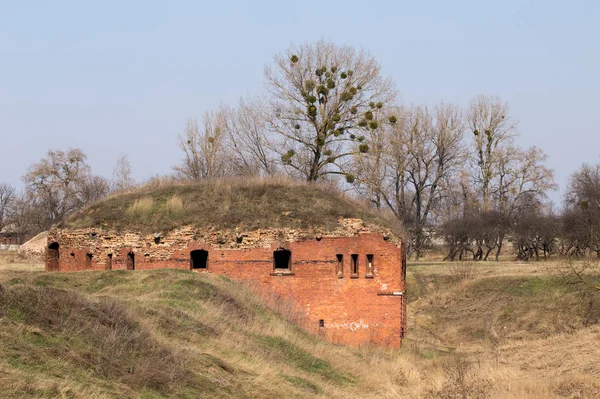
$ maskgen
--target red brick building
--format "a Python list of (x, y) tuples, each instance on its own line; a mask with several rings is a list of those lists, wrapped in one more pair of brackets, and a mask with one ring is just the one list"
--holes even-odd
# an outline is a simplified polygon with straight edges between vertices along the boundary
[(340, 218), (338, 226), (328, 231), (305, 230), (283, 227), (248, 231), (233, 229), (227, 231), (186, 226), (163, 233), (144, 234), (130, 231), (126, 232), (95, 227), (55, 229), (49, 232), (46, 265), (48, 271), (111, 270), (147, 270), (161, 268), (174, 268), (219, 274), (249, 284), (265, 297), (288, 299), (303, 312), (309, 331), (325, 336), (330, 342), (348, 344), (356, 346), (370, 344), (399, 348), (406, 329), (405, 252), (400, 238), (385, 228), (367, 223), (358, 218)]

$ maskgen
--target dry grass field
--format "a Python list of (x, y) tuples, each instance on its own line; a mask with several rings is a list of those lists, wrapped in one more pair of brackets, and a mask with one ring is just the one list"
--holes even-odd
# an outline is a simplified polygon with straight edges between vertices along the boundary
[(270, 179), (251, 178), (247, 179), (231, 178), (210, 182), (171, 182), (149, 184), (132, 192), (108, 197), (78, 211), (65, 220), (61, 227), (79, 228), (98, 227), (120, 229), (126, 228), (135, 231), (150, 233), (158, 231), (169, 231), (181, 226), (214, 227), (221, 229), (241, 228), (250, 231), (265, 228), (332, 229), (338, 226), (340, 218), (360, 218), (366, 222), (391, 228), (398, 236), (404, 232), (400, 224), (372, 210), (365, 204), (342, 194), (332, 187), (295, 181), (286, 178)]
[[(59, 273), (45, 273), (42, 265), (2, 253), (0, 260), (0, 386), (1, 397), (114, 398), (202, 397), (291, 398), (317, 397), (440, 398), (600, 398), (600, 294), (573, 279), (565, 262), (509, 263), (471, 263), (413, 262), (409, 264), (409, 329), (402, 350), (386, 350), (368, 347), (356, 349), (331, 345), (300, 330), (290, 320), (301, 321), (288, 305), (280, 303), (275, 311), (253, 295), (251, 290), (219, 276), (172, 270)], [(598, 266), (589, 262), (585, 277), (600, 282)]]

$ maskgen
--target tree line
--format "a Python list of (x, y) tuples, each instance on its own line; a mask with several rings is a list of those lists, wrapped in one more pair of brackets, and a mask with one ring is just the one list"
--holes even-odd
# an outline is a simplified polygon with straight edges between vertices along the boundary
[(175, 171), (189, 179), (209, 179), (227, 175), (264, 176), (284, 174), (311, 182), (326, 181), (335, 183), (403, 222), (410, 234), (410, 254), (418, 258), (437, 240), (443, 240), (449, 249), (448, 259), (463, 258), (467, 253), (475, 259), (488, 259), (491, 253), (497, 260), (508, 237), (514, 237), (518, 217), (548, 212), (547, 193), (556, 187), (552, 171), (545, 166), (547, 156), (539, 147), (524, 148), (518, 144), (517, 123), (511, 119), (508, 105), (495, 97), (478, 96), (465, 108), (442, 102), (433, 106), (401, 106), (397, 100), (397, 91), (392, 80), (382, 76), (380, 64), (367, 52), (322, 41), (288, 48), (274, 57), (273, 63), (265, 68), (265, 92), (249, 99), (244, 99), (234, 106), (226, 105), (204, 115), (201, 122), (190, 120), (178, 143), (186, 157)]
[[(442, 102), (432, 106), (399, 104), (394, 82), (382, 74), (380, 64), (366, 51), (322, 41), (289, 47), (277, 55), (265, 69), (265, 92), (241, 100), (235, 105), (222, 104), (217, 110), (206, 112), (200, 120), (190, 119), (178, 142), (184, 159), (174, 167), (174, 175), (182, 179), (201, 180), (230, 176), (259, 177), (283, 175), (312, 182), (326, 182), (365, 200), (403, 223), (408, 231), (409, 254), (417, 259), (433, 246), (444, 244), (447, 259), (497, 260), (510, 240), (521, 259), (547, 257), (554, 253), (579, 256), (595, 253), (600, 257), (600, 165), (584, 165), (571, 176), (562, 209), (557, 213), (548, 200), (548, 191), (556, 189), (552, 170), (545, 165), (547, 156), (541, 148), (520, 146), (516, 120), (511, 118), (508, 104), (493, 96), (478, 96), (465, 107)], [(20, 214), (36, 230), (44, 229), (67, 213), (112, 192), (130, 189), (133, 185), (127, 158), (122, 158), (111, 181), (92, 174), (81, 150), (73, 149), (66, 152), (50, 151), (47, 157), (31, 167), (23, 178), (27, 190), (18, 196), (6, 185), (0, 186), (0, 229), (3, 219), (18, 227)]]
[(46, 230), (70, 213), (111, 194), (127, 191), (135, 187), (135, 183), (131, 176), (131, 167), (127, 156), (123, 155), (118, 160), (114, 170), (112, 179), (108, 179), (93, 173), (91, 168), (87, 163), (87, 157), (81, 149), (71, 148), (65, 151), (59, 150), (49, 150), (46, 157), (30, 166), (22, 178), (25, 187), (23, 191), (19, 192), (12, 186), (6, 183), (0, 183), (0, 232), (15, 236), (19, 242), (25, 237), (31, 236)]

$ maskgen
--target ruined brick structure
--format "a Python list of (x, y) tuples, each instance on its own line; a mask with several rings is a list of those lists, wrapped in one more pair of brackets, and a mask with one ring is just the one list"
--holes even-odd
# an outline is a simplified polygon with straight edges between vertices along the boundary
[(115, 270), (146, 270), (164, 268), (174, 268), (219, 274), (247, 284), (269, 299), (288, 300), (303, 312), (307, 330), (325, 337), (331, 342), (356, 346), (372, 344), (389, 347), (400, 347), (406, 328), (405, 251), (401, 239), (386, 228), (355, 218), (340, 218), (337, 227), (329, 229), (270, 228), (245, 231), (238, 229), (223, 230), (185, 226), (167, 232), (144, 234), (137, 232), (95, 227), (80, 228), (56, 228), (49, 232), (45, 268), (50, 271)]

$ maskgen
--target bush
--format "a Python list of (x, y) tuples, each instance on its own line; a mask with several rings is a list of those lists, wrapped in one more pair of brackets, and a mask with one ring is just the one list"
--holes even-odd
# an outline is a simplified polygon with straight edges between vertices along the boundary
[(449, 399), (488, 398), (491, 385), (489, 381), (476, 375), (471, 372), (471, 364), (459, 355), (455, 355), (443, 364), (444, 370), (445, 382), (439, 390), (435, 391), (430, 391), (427, 397), (432, 398)]
[(471, 280), (478, 276), (479, 270), (477, 270), (474, 262), (459, 262), (455, 263), (451, 263), (449, 266), (450, 278), (455, 283), (459, 283), (463, 281)]

